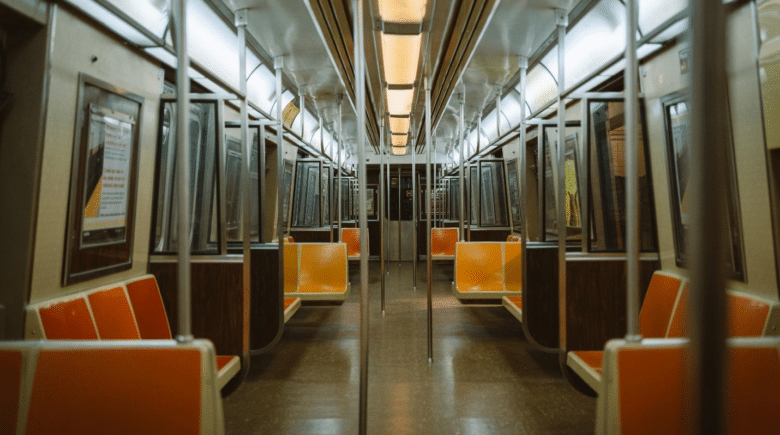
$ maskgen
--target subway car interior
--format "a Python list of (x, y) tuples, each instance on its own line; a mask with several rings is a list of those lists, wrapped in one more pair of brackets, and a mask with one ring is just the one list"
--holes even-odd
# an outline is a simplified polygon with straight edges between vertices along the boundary
[(0, 401), (0, 434), (780, 434), (780, 0), (0, 0)]

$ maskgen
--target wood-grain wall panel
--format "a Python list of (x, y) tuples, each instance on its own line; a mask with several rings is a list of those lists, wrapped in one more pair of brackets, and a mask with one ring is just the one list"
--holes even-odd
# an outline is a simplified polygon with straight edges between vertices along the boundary
[(523, 327), (530, 340), (540, 346), (550, 349), (556, 349), (559, 345), (559, 304), (558, 281), (558, 247), (553, 245), (547, 246), (528, 246), (526, 250), (523, 293)]

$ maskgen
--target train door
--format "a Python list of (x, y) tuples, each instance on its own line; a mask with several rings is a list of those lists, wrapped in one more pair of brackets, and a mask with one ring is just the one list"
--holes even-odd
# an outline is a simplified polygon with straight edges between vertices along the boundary
[(413, 203), (412, 180), (411, 172), (402, 172), (398, 166), (394, 171), (391, 167), (390, 185), (388, 190), (389, 194), (389, 222), (388, 229), (389, 257), (390, 261), (414, 261), (413, 244), (414, 225), (413, 218)]

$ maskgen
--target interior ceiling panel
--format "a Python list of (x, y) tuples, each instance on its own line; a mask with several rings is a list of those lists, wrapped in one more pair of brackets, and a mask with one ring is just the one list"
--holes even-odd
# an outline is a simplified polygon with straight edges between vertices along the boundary
[[(424, 145), (424, 113), (423, 70), (431, 71), (433, 125), (438, 127), (435, 135), (438, 139), (455, 138), (457, 134), (459, 103), (454, 94), (464, 92), (466, 101), (465, 119), (467, 129), (481, 112), (485, 115), (493, 108), (498, 92), (504, 94), (517, 84), (521, 56), (527, 56), (533, 62), (555, 44), (555, 9), (564, 9), (569, 13), (570, 25), (590, 9), (597, 0), (429, 0), (423, 31), (423, 49), (430, 56), (423, 56), (412, 107), (412, 129), (419, 153)], [(355, 98), (351, 0), (226, 0), (234, 11), (244, 8), (250, 9), (250, 31), (271, 57), (284, 56), (284, 71), (307, 97), (307, 107), (316, 115), (319, 110), (327, 125), (336, 125), (337, 95), (343, 93), (352, 104), (344, 103), (344, 139), (357, 137), (355, 118), (353, 110)], [(378, 151), (378, 120), (385, 102), (381, 60), (380, 33), (382, 24), (376, 6), (376, 0), (366, 0), (365, 19), (367, 82), (367, 130), (369, 143)]]

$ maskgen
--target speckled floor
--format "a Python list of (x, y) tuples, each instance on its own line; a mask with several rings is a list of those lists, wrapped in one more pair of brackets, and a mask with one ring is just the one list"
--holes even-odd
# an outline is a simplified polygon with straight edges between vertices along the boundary
[[(368, 424), (369, 434), (593, 434), (596, 401), (575, 391), (560, 374), (556, 356), (533, 349), (524, 337), (520, 323), (502, 306), (462, 305), (453, 298), (451, 291), (452, 265), (434, 264), (434, 362), (429, 364), (427, 359), (425, 262), (419, 263), (417, 291), (412, 290), (412, 263), (391, 263), (386, 288), (386, 314), (382, 316), (380, 308), (380, 263), (372, 262), (370, 266), (370, 336)], [(352, 294), (342, 306), (303, 306), (286, 325), (282, 339), (272, 352), (252, 359), (248, 379), (223, 402), (227, 434), (358, 434), (359, 326), (360, 287), (358, 267), (351, 267)]]

